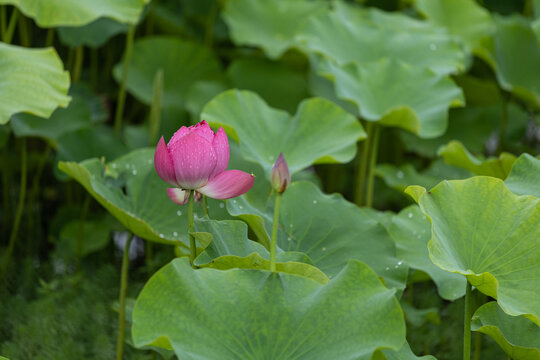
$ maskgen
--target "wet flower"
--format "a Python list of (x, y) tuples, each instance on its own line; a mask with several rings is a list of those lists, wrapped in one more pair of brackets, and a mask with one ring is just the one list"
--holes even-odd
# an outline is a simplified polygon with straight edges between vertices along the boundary
[(254, 176), (239, 170), (226, 170), (229, 160), (229, 148), (227, 136), (222, 127), (215, 134), (205, 120), (191, 127), (182, 127), (176, 132), (168, 143), (161, 137), (156, 149), (154, 157), (154, 163), (157, 172), (161, 179), (174, 187), (166, 189), (169, 196), (175, 203), (182, 205), (187, 203), (191, 190), (194, 190), (195, 199), (200, 198), (202, 194), (215, 199), (227, 199), (239, 196), (250, 190), (254, 183)]

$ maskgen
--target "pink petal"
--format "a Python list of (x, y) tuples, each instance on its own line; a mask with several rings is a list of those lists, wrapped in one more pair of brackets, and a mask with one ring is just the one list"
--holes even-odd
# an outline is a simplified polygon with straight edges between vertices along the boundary
[(175, 132), (167, 145), (169, 147), (171, 146), (179, 140), (191, 132), (190, 129), (191, 127), (187, 128), (189, 127), (182, 126), (180, 129)]
[(210, 142), (212, 143), (215, 135), (213, 131), (205, 120), (204, 120), (191, 127), (190, 126), (189, 130), (204, 138)]
[(213, 143), (213, 147), (217, 157), (217, 163), (215, 168), (211, 177), (212, 177), (226, 170), (228, 165), (229, 159), (229, 146), (227, 136), (223, 128), (220, 128), (217, 132), (214, 138)]
[(159, 140), (154, 156), (154, 163), (156, 171), (160, 178), (169, 184), (173, 186), (177, 186), (176, 179), (175, 171), (172, 158), (166, 145), (163, 137)]
[(196, 134), (191, 132), (178, 140), (168, 147), (175, 169), (176, 179), (178, 186), (184, 189), (197, 189), (207, 183), (216, 165), (216, 155), (211, 142)]
[(254, 183), (255, 176), (239, 170), (229, 170), (218, 174), (213, 178), (204, 186), (198, 189), (197, 191), (205, 195), (215, 199), (227, 199), (239, 196), (245, 193), (251, 189)]
[(179, 188), (167, 188), (167, 193), (173, 202), (179, 205), (184, 205), (188, 202), (190, 193), (190, 190), (183, 190)]

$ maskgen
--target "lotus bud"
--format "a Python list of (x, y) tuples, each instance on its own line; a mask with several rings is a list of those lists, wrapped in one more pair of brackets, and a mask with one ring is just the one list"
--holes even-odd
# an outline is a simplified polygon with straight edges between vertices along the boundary
[(274, 190), (279, 193), (283, 193), (287, 188), (291, 182), (291, 178), (289, 170), (288, 165), (282, 153), (281, 152), (272, 169), (271, 178), (271, 184)]

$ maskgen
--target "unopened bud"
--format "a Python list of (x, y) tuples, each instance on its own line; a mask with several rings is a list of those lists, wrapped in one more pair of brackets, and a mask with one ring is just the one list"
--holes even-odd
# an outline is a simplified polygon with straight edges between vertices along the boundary
[(279, 193), (283, 193), (287, 188), (291, 182), (291, 178), (288, 166), (282, 153), (281, 152), (272, 169), (271, 178), (271, 184), (274, 190)]

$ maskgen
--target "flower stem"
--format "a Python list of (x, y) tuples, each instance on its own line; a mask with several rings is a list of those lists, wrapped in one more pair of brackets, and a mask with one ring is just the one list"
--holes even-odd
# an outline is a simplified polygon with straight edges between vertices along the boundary
[(366, 207), (372, 207), (373, 198), (374, 174), (374, 170), (377, 160), (378, 146), (380, 134), (380, 126), (374, 125), (373, 139), (371, 140), (370, 158), (368, 177), (367, 191), (366, 198)]
[(157, 141), (160, 128), (161, 120), (161, 112), (163, 93), (163, 69), (160, 68), (156, 73), (154, 77), (153, 84), (153, 95), (151, 107), (150, 112), (150, 137), (149, 141), (151, 146), (155, 146)]
[(357, 154), (357, 158), (356, 169), (357, 167), (356, 178), (355, 202), (358, 206), (362, 206), (364, 201), (364, 196), (366, 175), (367, 169), (369, 150), (372, 136), (373, 124), (372, 122), (367, 122), (366, 127), (367, 139), (365, 139), (362, 145), (361, 154)]
[(118, 329), (117, 345), (116, 354), (116, 360), (122, 360), (123, 356), (123, 350), (125, 331), (125, 301), (127, 289), (128, 281), (129, 259), (129, 252), (130, 246), (132, 239), (132, 234), (128, 232), (128, 234), (125, 245), (122, 259), (121, 280), (121, 284), (119, 298), (119, 306)]
[(120, 87), (117, 102), (114, 127), (115, 134), (118, 135), (120, 131), (122, 124), (122, 120), (125, 102), (126, 94), (126, 85), (128, 74), (129, 67), (131, 62), (131, 58), (134, 39), (135, 31), (134, 25), (130, 25), (128, 31), (126, 39), (126, 47), (124, 56), (124, 60), (122, 70), (122, 75)]
[(72, 82), (75, 83), (79, 81), (83, 63), (84, 59), (84, 50), (82, 46), (78, 46), (75, 51), (75, 57), (74, 64), (72, 72)]
[(471, 328), (472, 308), (471, 285), (467, 280), (466, 289), (465, 301), (464, 320), (464, 332), (463, 355), (463, 360), (470, 360), (471, 344)]
[(194, 262), (197, 255), (196, 244), (195, 238), (192, 234), (194, 231), (194, 192), (191, 192), (189, 196), (188, 205), (188, 220), (189, 228), (188, 232), (190, 240), (190, 262), (192, 266), (194, 266)]
[(276, 270), (276, 262), (275, 264), (277, 241), (277, 233), (279, 221), (279, 216), (281, 197), (281, 193), (276, 193), (275, 205), (274, 212), (272, 232), (271, 236), (270, 255), (270, 271), (275, 272)]
[(6, 30), (4, 34), (3, 35), (3, 40), (6, 44), (10, 44), (11, 43), (15, 28), (18, 19), (19, 13), (18, 9), (15, 6), (12, 11), (10, 19)]
[(204, 195), (203, 194), (202, 201), (203, 205), (204, 213), (205, 216), (209, 217), (208, 207), (207, 202), (207, 197)]
[(14, 247), (17, 236), (20, 223), (24, 208), (26, 194), (27, 172), (27, 160), (26, 139), (23, 137), (21, 140), (22, 145), (21, 164), (21, 177), (19, 198), (15, 217), (11, 231), (8, 246), (0, 270), (0, 280), (2, 280), (7, 270), (8, 266)]

